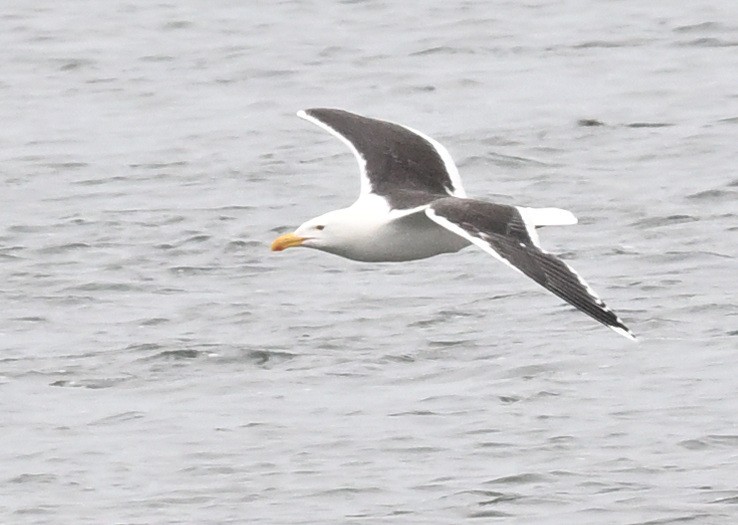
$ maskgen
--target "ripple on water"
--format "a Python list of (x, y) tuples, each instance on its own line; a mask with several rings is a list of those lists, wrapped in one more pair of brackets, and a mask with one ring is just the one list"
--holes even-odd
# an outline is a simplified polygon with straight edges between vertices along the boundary
[(521, 473), (519, 474), (504, 476), (483, 482), (486, 485), (512, 485), (514, 486), (535, 483), (540, 483), (546, 481), (547, 477), (543, 475), (535, 473)]
[(709, 202), (718, 201), (725, 201), (736, 202), (738, 199), (738, 192), (731, 189), (711, 189), (691, 194), (686, 197), (688, 200)]
[(124, 411), (98, 419), (88, 424), (91, 426), (101, 426), (116, 425), (122, 422), (144, 419), (146, 417), (146, 413), (138, 411)]
[(116, 386), (133, 378), (133, 376), (126, 376), (124, 377), (105, 377), (97, 378), (75, 379), (62, 379), (54, 381), (49, 384), (50, 386), (59, 387), (85, 388), (90, 389), (104, 389)]
[[(468, 518), (505, 518), (514, 516), (514, 514), (504, 512), (490, 509), (468, 513)], [(485, 505), (494, 504), (494, 503), (481, 502), (479, 505)]]
[[(6, 521), (78, 523), (103, 515), (108, 522), (279, 523), (399, 522), (608, 523), (728, 522), (736, 512), (736, 374), (731, 374), (728, 348), (738, 340), (733, 283), (738, 180), (730, 135), (738, 128), (735, 81), (728, 72), (737, 70), (736, 25), (730, 17), (736, 0), (672, 3), (619, 0), (615, 9), (597, 2), (463, 2), (414, 2), (411, 9), (432, 23), (407, 27), (406, 17), (392, 15), (391, 2), (346, 2), (326, 11), (299, 0), (261, 3), (258, 11), (212, 2), (194, 15), (185, 2), (129, 2), (113, 17), (106, 2), (5, 2), (2, 92), (3, 189), (0, 194), (0, 298), (4, 314), (0, 329), (0, 381), (7, 414), (1, 417)], [(469, 191), (493, 201), (585, 209), (580, 228), (552, 230), (581, 265), (599, 265), (603, 294), (639, 319), (649, 340), (634, 350), (617, 336), (546, 302), (541, 290), (475, 250), (401, 265), (361, 265), (304, 251), (286, 259), (273, 257), (265, 243), (299, 222), (355, 198), (356, 162), (336, 140), (290, 117), (300, 100), (312, 99), (419, 127), (451, 148)], [(355, 37), (349, 46), (337, 42), (347, 31)], [(137, 38), (120, 29), (123, 18)]]
[(691, 215), (683, 214), (673, 214), (673, 215), (654, 217), (649, 217), (636, 221), (631, 225), (639, 228), (646, 229), (685, 223), (688, 222), (695, 222), (700, 219)]
[(29, 483), (40, 484), (44, 484), (53, 483), (58, 480), (58, 476), (54, 475), (55, 474), (43, 473), (33, 474), (29, 473), (25, 473), (14, 477), (7, 480), (8, 483), (23, 484)]
[(232, 363), (250, 363), (260, 367), (269, 367), (280, 364), (296, 357), (298, 355), (282, 350), (272, 350), (214, 344), (208, 345), (200, 345), (201, 348), (186, 348), (161, 350), (167, 346), (154, 343), (153, 345), (137, 345), (129, 348), (139, 351), (150, 350), (160, 350), (152, 355), (143, 357), (138, 360), (151, 362), (162, 361), (186, 362), (201, 359), (206, 359), (223, 364)]
[(174, 350), (165, 350), (151, 356), (142, 359), (149, 361), (154, 361), (163, 360), (168, 361), (170, 360), (175, 361), (196, 359), (205, 356), (209, 355), (210, 352), (192, 349), (178, 349)]
[(736, 496), (731, 496), (719, 498), (712, 500), (711, 503), (716, 504), (734, 504), (738, 505), (738, 495), (734, 495)]

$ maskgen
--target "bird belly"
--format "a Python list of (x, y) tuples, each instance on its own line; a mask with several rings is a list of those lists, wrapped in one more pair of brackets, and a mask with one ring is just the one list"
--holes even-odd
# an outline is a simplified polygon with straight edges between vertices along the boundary
[(360, 242), (352, 246), (344, 253), (338, 254), (350, 259), (366, 262), (399, 262), (426, 258), (445, 253), (456, 252), (470, 244), (467, 240), (453, 233), (430, 220), (425, 214), (421, 212), (389, 222), (364, 235)]

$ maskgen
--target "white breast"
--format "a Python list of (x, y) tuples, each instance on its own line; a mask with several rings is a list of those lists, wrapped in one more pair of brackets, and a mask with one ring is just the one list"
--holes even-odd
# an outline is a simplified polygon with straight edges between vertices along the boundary
[(334, 253), (353, 260), (368, 262), (396, 262), (421, 259), (444, 253), (455, 252), (469, 245), (468, 241), (440, 226), (429, 219), (422, 210), (420, 211), (388, 222), (377, 224), (363, 232), (359, 232), (354, 241)]

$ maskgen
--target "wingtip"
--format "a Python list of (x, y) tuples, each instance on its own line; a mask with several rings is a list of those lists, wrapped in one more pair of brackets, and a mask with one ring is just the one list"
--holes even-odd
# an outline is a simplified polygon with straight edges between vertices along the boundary
[(626, 327), (624, 325), (620, 326), (614, 325), (607, 325), (610, 329), (632, 341), (637, 343), (638, 341), (637, 337)]

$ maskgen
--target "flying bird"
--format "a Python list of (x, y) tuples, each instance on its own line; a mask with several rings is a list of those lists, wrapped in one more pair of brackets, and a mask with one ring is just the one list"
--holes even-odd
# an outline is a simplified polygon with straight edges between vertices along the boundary
[(467, 198), (456, 165), (445, 147), (427, 135), (406, 126), (363, 116), (339, 109), (315, 108), (299, 111), (297, 115), (327, 131), (348, 146), (358, 161), (361, 181), (359, 198), (349, 207), (329, 212), (305, 222), (292, 233), (281, 235), (270, 245), (273, 252), (299, 246), (317, 249), (357, 261), (372, 262), (409, 261), (457, 251), (472, 243), (504, 264), (530, 278), (557, 296), (614, 331), (630, 339), (636, 338), (618, 317), (568, 264), (541, 248), (536, 227), (577, 224), (577, 219), (571, 212), (557, 208), (535, 208), (500, 204)]

